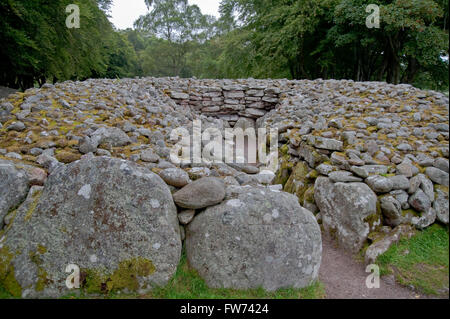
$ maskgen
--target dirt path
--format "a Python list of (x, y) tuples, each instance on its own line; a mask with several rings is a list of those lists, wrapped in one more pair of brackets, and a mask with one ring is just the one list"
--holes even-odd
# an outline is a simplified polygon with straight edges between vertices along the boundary
[(351, 255), (336, 247), (335, 243), (329, 238), (324, 235), (322, 239), (323, 241), (323, 248), (322, 261), (319, 276), (320, 280), (325, 286), (326, 294), (328, 299), (422, 299), (427, 299), (430, 297), (418, 293), (396, 283), (392, 280), (380, 279), (380, 288), (367, 289), (366, 284), (366, 279), (369, 274), (365, 272), (365, 266), (362, 262), (358, 261)]

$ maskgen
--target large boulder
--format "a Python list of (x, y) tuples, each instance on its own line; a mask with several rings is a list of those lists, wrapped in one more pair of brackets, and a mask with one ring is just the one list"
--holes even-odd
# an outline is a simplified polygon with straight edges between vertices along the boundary
[(325, 230), (336, 237), (339, 242), (344, 248), (354, 252), (360, 251), (370, 232), (376, 229), (381, 223), (381, 214), (379, 209), (377, 209), (377, 196), (365, 183), (333, 183), (328, 177), (317, 177), (314, 188), (315, 191), (314, 196), (316, 204), (320, 210)]
[(16, 296), (29, 297), (60, 297), (70, 292), (64, 284), (68, 275), (65, 270), (69, 264), (76, 264), (81, 270), (81, 288), (88, 293), (106, 293), (112, 291), (146, 291), (155, 286), (166, 284), (175, 272), (181, 253), (181, 243), (176, 208), (169, 189), (159, 176), (133, 163), (118, 159), (102, 157), (79, 160), (64, 167), (59, 168), (50, 175), (41, 194), (36, 194), (19, 208), (4, 235), (0, 240), (0, 283)]
[(230, 186), (227, 190), (227, 200), (218, 205), (208, 208), (197, 216), (187, 227), (186, 240), (186, 251), (189, 264), (204, 278), (208, 286), (216, 288), (225, 288), (244, 289), (261, 287), (270, 291), (287, 287), (300, 288), (309, 285), (317, 278), (320, 265), (322, 248), (320, 229), (312, 213), (300, 206), (296, 197), (290, 194), (265, 188), (258, 188), (247, 186)]

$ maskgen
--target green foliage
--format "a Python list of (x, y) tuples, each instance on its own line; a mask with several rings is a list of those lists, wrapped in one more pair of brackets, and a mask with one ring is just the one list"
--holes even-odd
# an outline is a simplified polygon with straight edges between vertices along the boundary
[(382, 275), (393, 273), (398, 281), (402, 284), (407, 285), (412, 285), (427, 294), (442, 294), (441, 290), (446, 287), (448, 290), (449, 274), (449, 232), (448, 228), (437, 224), (430, 226), (410, 239), (403, 239), (399, 243), (394, 245), (386, 252), (377, 258), (377, 263), (380, 267), (380, 271)]
[[(241, 74), (259, 77), (279, 77), (283, 75), (296, 79), (305, 78), (346, 78), (362, 81), (374, 80), (395, 83), (411, 83), (419, 86), (443, 90), (448, 88), (448, 61), (443, 60), (441, 56), (448, 56), (448, 3), (444, 1), (430, 0), (342, 0), (270, 0), (223, 0), (221, 7), (223, 17), (237, 17), (239, 27), (225, 36), (225, 48), (220, 58), (225, 61), (224, 65), (237, 64)], [(380, 5), (380, 28), (369, 29), (366, 25), (366, 6), (373, 3)], [(225, 74), (233, 74), (233, 70), (226, 70)]]
[[(0, 50), (0, 85), (24, 89), (35, 85), (66, 80), (81, 80), (92, 77), (174, 76), (208, 78), (272, 78), (311, 79), (320, 78), (351, 79), (359, 81), (386, 81), (392, 83), (410, 83), (418, 87), (443, 91), (448, 90), (448, 75), (449, 69), (448, 54), (448, 1), (441, 0), (221, 0), (220, 18), (202, 14), (197, 5), (189, 5), (188, 0), (145, 0), (149, 11), (141, 16), (135, 23), (136, 30), (116, 31), (107, 18), (112, 0), (66, 0), (56, 1), (34, 0), (5, 0), (0, 3), (0, 40), (3, 44)], [(81, 29), (65, 28), (66, 6), (71, 3), (79, 5), (81, 12)], [(370, 13), (366, 12), (367, 5), (374, 3), (380, 6), (380, 29), (366, 27), (366, 19)]]
[[(100, 8), (108, 10), (111, 0), (96, 1), (92, 0), (66, 0), (56, 1), (34, 0), (8, 0), (0, 2), (0, 40), (2, 44), (0, 51), (0, 58), (2, 62), (0, 69), (0, 85), (25, 89), (36, 84), (42, 85), (47, 81), (54, 81), (85, 79), (91, 77), (110, 77), (131, 75), (136, 73), (136, 59), (135, 54), (128, 42), (125, 44), (120, 34), (115, 33), (105, 14)], [(70, 4), (77, 4), (80, 9), (80, 28), (70, 29), (66, 27), (66, 19), (68, 15), (65, 7)]]

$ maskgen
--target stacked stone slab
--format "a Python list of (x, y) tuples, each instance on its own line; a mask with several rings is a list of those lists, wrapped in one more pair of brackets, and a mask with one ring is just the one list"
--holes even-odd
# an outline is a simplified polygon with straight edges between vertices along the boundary
[(262, 117), (279, 103), (280, 99), (282, 83), (277, 80), (203, 80), (170, 78), (160, 78), (156, 79), (152, 79), (155, 86), (162, 89), (174, 100), (177, 105), (184, 107), (191, 107), (192, 109), (205, 115), (215, 117), (229, 122), (232, 126), (242, 117), (256, 119)]

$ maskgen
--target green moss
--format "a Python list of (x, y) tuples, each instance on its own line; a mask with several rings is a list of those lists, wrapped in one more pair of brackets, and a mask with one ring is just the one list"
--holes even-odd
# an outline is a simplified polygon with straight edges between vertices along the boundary
[(138, 277), (146, 277), (152, 274), (156, 270), (152, 262), (149, 260), (140, 257), (121, 262), (113, 273), (109, 274), (101, 270), (94, 270), (90, 269), (81, 271), (84, 275), (83, 288), (88, 294), (106, 294), (123, 290), (136, 291), (140, 288), (139, 285)]
[(293, 170), (293, 171), (285, 185), (284, 191), (294, 194), (299, 198), (299, 202), (302, 203), (304, 198), (304, 194), (311, 184), (311, 181), (307, 178), (308, 172), (308, 167), (306, 163), (302, 161), (300, 161)]
[(443, 192), (448, 194), (449, 192), (449, 187), (447, 186), (436, 184), (434, 185), (434, 189), (435, 191), (439, 190)]
[(20, 285), (17, 281), (15, 277), (14, 267), (11, 263), (14, 256), (9, 250), (7, 246), (3, 246), (5, 247), (0, 248), (0, 286), (10, 294), (14, 297), (20, 297), (22, 294), (22, 289)]
[(38, 249), (37, 247), (39, 253), (41, 254), (45, 254), (47, 252), (47, 248), (41, 245), (38, 245)]
[(405, 217), (409, 215), (411, 217), (420, 217), (420, 213), (413, 209), (408, 209), (406, 210), (402, 210), (402, 216)]
[(42, 193), (42, 191), (36, 191), (33, 195), (33, 200), (31, 204), (29, 206), (26, 214), (24, 218), (25, 221), (29, 221), (31, 218), (37, 206), (39, 200)]
[(315, 203), (314, 194), (314, 186), (311, 186), (305, 191), (304, 196), (304, 201), (308, 202), (309, 203)]
[(274, 184), (282, 184), (283, 186), (284, 187), (292, 171), (292, 169), (294, 165), (293, 163), (289, 161), (289, 157), (290, 156), (286, 155), (282, 157), (281, 161), (280, 168), (277, 172), (275, 177)]
[(376, 231), (379, 227), (381, 227), (383, 223), (382, 218), (382, 214), (380, 201), (378, 200), (377, 199), (376, 208), (376, 213), (370, 215), (365, 218), (364, 217), (364, 222), (369, 224), (369, 228), (370, 232)]
[(37, 291), (43, 291), (44, 289), (48, 284), (49, 283), (48, 276), (47, 272), (41, 268), (38, 268), (38, 280), (36, 284), (35, 289)]

